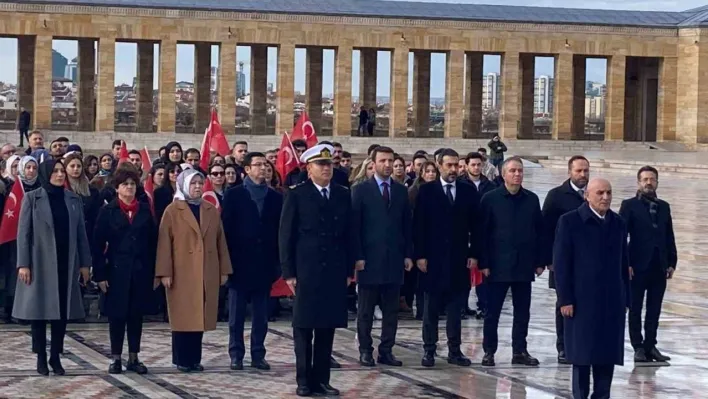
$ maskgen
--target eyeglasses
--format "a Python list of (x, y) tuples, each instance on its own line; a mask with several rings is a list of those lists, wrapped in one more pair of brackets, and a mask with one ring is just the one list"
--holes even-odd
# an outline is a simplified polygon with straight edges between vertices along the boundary
[(211, 172), (211, 176), (216, 177), (220, 177), (225, 176), (225, 172)]

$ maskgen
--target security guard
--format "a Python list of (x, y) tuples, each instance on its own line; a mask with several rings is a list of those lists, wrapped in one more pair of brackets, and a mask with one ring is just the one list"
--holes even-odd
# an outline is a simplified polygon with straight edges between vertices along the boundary
[(279, 248), (283, 277), (295, 294), (294, 315), (292, 321), (296, 361), (297, 396), (319, 395), (336, 396), (340, 392), (330, 385), (330, 358), (336, 328), (347, 328), (347, 288), (354, 274), (353, 246), (352, 242), (354, 236), (351, 232), (351, 196), (348, 189), (330, 182), (333, 174), (332, 159), (333, 147), (329, 145), (316, 145), (302, 154), (301, 161), (306, 164), (310, 179), (294, 187), (286, 194), (282, 211), (279, 235)]

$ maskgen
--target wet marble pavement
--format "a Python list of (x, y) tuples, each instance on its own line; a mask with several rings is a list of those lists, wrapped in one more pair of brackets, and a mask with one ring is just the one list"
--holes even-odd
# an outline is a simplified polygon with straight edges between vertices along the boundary
[[(21, 326), (0, 326), (0, 398), (294, 398), (294, 359), (291, 330), (286, 320), (271, 324), (266, 346), (273, 371), (262, 372), (247, 368), (240, 372), (228, 371), (228, 328), (223, 323), (216, 331), (205, 334), (204, 357), (205, 373), (181, 375), (171, 367), (170, 333), (167, 325), (158, 322), (145, 325), (141, 357), (152, 372), (144, 377), (129, 373), (115, 376), (107, 374), (108, 334), (106, 324), (70, 324), (64, 359), (67, 377), (38, 377), (34, 371), (34, 358), (30, 351), (28, 328)], [(541, 361), (541, 367), (533, 368), (511, 365), (511, 302), (507, 304), (499, 328), (500, 345), (496, 368), (481, 367), (482, 322), (474, 319), (463, 321), (463, 350), (474, 362), (471, 368), (452, 367), (440, 359), (433, 370), (420, 367), (422, 346), (420, 321), (401, 320), (395, 354), (405, 363), (403, 368), (380, 367), (369, 369), (359, 367), (356, 361), (358, 355), (354, 322), (350, 322), (350, 328), (338, 330), (335, 342), (335, 356), (344, 367), (332, 373), (332, 385), (340, 389), (344, 398), (476, 398), (481, 399), (570, 398), (570, 367), (556, 364), (553, 306), (555, 294), (547, 288), (546, 273), (533, 286), (532, 316), (528, 340), (529, 351)], [(708, 220), (699, 209), (708, 209), (708, 186), (705, 182), (674, 178), (660, 181), (659, 195), (671, 203), (680, 261), (675, 277), (670, 283), (665, 299), (659, 334), (659, 347), (673, 358), (669, 367), (633, 367), (631, 347), (627, 339), (624, 366), (616, 369), (612, 393), (614, 398), (649, 399), (682, 399), (705, 398), (708, 387), (708, 283), (708, 229)], [(536, 169), (528, 171), (526, 187), (538, 193), (542, 200), (549, 189), (563, 181), (565, 174), (561, 170)], [(633, 195), (635, 187), (634, 177), (604, 172), (614, 185), (614, 207), (618, 208), (622, 199)], [(446, 356), (444, 326), (442, 321), (439, 355)]]

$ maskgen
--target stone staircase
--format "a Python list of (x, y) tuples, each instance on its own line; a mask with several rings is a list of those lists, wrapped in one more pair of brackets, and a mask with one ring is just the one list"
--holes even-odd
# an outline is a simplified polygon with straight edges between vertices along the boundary
[[(599, 169), (610, 170), (629, 175), (636, 175), (638, 169), (646, 165), (650, 165), (656, 168), (662, 176), (671, 176), (684, 177), (708, 180), (708, 164), (696, 163), (687, 163), (664, 161), (654, 162), (646, 160), (641, 160), (610, 158), (596, 158), (588, 157), (593, 170)], [(570, 156), (550, 156), (546, 159), (538, 159), (538, 162), (544, 167), (548, 168), (567, 169), (567, 163)], [(708, 154), (704, 157), (708, 158)]]

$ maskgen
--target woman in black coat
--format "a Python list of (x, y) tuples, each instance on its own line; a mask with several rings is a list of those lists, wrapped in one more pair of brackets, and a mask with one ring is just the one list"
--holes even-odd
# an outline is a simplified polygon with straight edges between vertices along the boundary
[(147, 369), (138, 359), (142, 330), (143, 315), (148, 312), (150, 302), (148, 298), (152, 298), (157, 239), (157, 229), (149, 207), (144, 203), (137, 200), (136, 193), (139, 182), (139, 175), (134, 168), (121, 166), (116, 172), (113, 182), (116, 188), (117, 198), (112, 201), (100, 210), (96, 223), (92, 248), (93, 258), (93, 278), (105, 296), (105, 313), (109, 320), (109, 326), (112, 360), (108, 370), (112, 374), (122, 373), (122, 362), (121, 358), (125, 333), (127, 329), (129, 355), (126, 370), (142, 374), (147, 373)]
[(81, 155), (76, 152), (65, 157), (62, 162), (66, 165), (68, 186), (69, 191), (79, 195), (84, 206), (84, 214), (86, 230), (89, 241), (91, 243), (95, 221), (99, 210), (103, 204), (100, 199), (99, 192), (95, 187), (90, 186)]
[(172, 202), (175, 194), (177, 176), (183, 171), (179, 163), (168, 163), (165, 167), (165, 173), (167, 176), (162, 186), (154, 190), (154, 206), (156, 219), (159, 225), (165, 210)]

